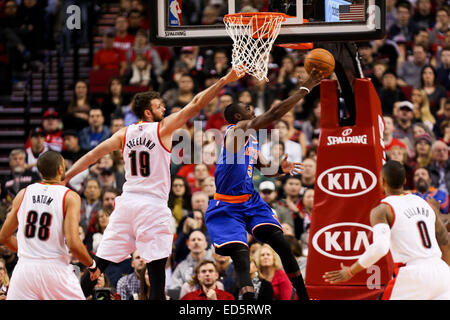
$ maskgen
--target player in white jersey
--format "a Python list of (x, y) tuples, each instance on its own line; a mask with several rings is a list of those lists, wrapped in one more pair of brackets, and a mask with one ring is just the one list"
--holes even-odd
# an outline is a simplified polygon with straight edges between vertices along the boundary
[[(18, 252), (19, 260), (13, 272), (7, 297), (8, 300), (85, 300), (84, 296), (70, 260), (69, 251), (81, 262), (88, 267), (93, 280), (97, 279), (100, 273), (81, 240), (78, 231), (81, 201), (80, 196), (61, 184), (64, 177), (65, 169), (64, 159), (60, 154), (54, 151), (47, 151), (38, 158), (37, 167), (43, 178), (42, 182), (32, 184), (21, 190), (14, 199), (12, 207), (0, 232), (0, 243), (4, 243), (10, 249)], [(17, 236), (13, 235), (17, 228)]]
[(432, 198), (428, 197), (428, 202), (413, 194), (404, 194), (405, 171), (403, 165), (395, 161), (388, 161), (383, 167), (380, 177), (380, 183), (387, 197), (382, 200), (380, 204), (371, 211), (370, 220), (373, 227), (373, 242), (354, 264), (348, 267), (341, 264), (341, 270), (326, 272), (323, 276), (326, 282), (335, 283), (349, 280), (356, 274), (375, 263), (390, 251), (395, 264), (394, 276), (385, 288), (382, 299), (401, 300), (413, 300), (450, 299), (450, 238), (439, 216), (439, 206)]
[[(169, 191), (171, 186), (170, 171), (170, 155), (172, 144), (172, 134), (194, 116), (212, 100), (226, 84), (240, 79), (244, 74), (239, 74), (232, 70), (213, 85), (196, 95), (191, 102), (178, 112), (164, 118), (165, 106), (158, 93), (152, 91), (136, 94), (133, 100), (132, 110), (138, 118), (140, 122), (121, 129), (77, 161), (66, 174), (66, 183), (74, 176), (86, 169), (104, 155), (116, 150), (122, 150), (126, 179), (122, 195), (115, 199), (115, 207), (101, 241), (95, 259), (99, 268), (103, 272), (110, 262), (120, 262), (126, 259), (137, 248), (142, 258), (146, 261), (151, 284), (150, 295), (150, 300), (165, 300), (165, 263), (172, 250), (173, 234), (170, 230), (170, 220), (171, 212), (167, 205)], [(83, 291), (86, 296), (90, 294), (95, 284), (88, 276), (83, 276), (81, 282)]]

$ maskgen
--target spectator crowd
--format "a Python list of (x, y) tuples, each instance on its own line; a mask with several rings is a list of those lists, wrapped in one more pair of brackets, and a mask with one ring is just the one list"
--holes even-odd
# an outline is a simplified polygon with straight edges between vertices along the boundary
[[(92, 69), (117, 72), (110, 78), (105, 95), (90, 94), (88, 82), (80, 80), (74, 86), (73, 99), (63, 108), (46, 108), (40, 126), (33, 129), (22, 149), (13, 149), (9, 157), (10, 173), (1, 177), (1, 202), (0, 225), (4, 219), (12, 200), (19, 190), (41, 179), (35, 165), (39, 155), (48, 150), (61, 151), (68, 168), (83, 155), (123, 127), (136, 122), (137, 118), (131, 111), (133, 92), (127, 91), (127, 86), (158, 91), (166, 105), (166, 116), (179, 111), (200, 91), (217, 81), (231, 66), (231, 48), (213, 47), (156, 47), (148, 42), (149, 21), (145, 12), (145, 2), (138, 0), (122, 0), (114, 27), (102, 34), (102, 45), (93, 56)], [(358, 44), (364, 76), (371, 79), (379, 95), (385, 123), (384, 142), (388, 158), (403, 163), (407, 173), (405, 189), (424, 198), (429, 194), (440, 201), (442, 218), (447, 222), (450, 186), (450, 6), (441, 0), (386, 0), (386, 36), (382, 39)], [(204, 220), (205, 211), (215, 192), (214, 171), (221, 144), (221, 138), (227, 125), (222, 112), (226, 106), (237, 101), (254, 106), (257, 116), (289, 96), (307, 76), (303, 63), (305, 52), (275, 46), (270, 56), (268, 82), (247, 77), (229, 85), (184, 127), (179, 129), (174, 136), (188, 138), (192, 153), (175, 152), (179, 140), (174, 139), (171, 170), (172, 182), (168, 205), (172, 212), (173, 250), (166, 266), (166, 296), (172, 300), (189, 299), (217, 300), (240, 299), (232, 259), (215, 254)], [(261, 151), (272, 162), (279, 163), (287, 153), (290, 161), (302, 161), (305, 168), (303, 174), (274, 178), (265, 177), (255, 169), (253, 182), (256, 189), (278, 217), (304, 276), (308, 252), (308, 235), (313, 207), (321, 108), (318, 87), (281, 119), (269, 127), (269, 139), (262, 144)], [(95, 254), (114, 207), (114, 198), (120, 195), (125, 179), (121, 153), (114, 152), (102, 158), (94, 165), (71, 180), (70, 187), (81, 195), (82, 201), (79, 233), (90, 253)], [(20, 52), (12, 63), (13, 71), (19, 71), (25, 53), (38, 57), (39, 47), (46, 43), (41, 29), (51, 27), (34, 19), (46, 17), (51, 13), (53, 1), (25, 0), (0, 1), (0, 22), (8, 21), (0, 34), (7, 46), (1, 49)], [(150, 283), (144, 261), (136, 250), (123, 262), (110, 265), (99, 280), (91, 299), (148, 300)], [(296, 295), (277, 255), (270, 246), (261, 244), (249, 234), (252, 279), (258, 300), (296, 300)], [(15, 253), (0, 244), (0, 301), (6, 294), (9, 281), (18, 258)], [(223, 1), (202, 0), (185, 2), (202, 3), (204, 17), (196, 17), (200, 23), (220, 23)], [(79, 276), (87, 270), (73, 258), (72, 262)], [(244, 1), (256, 7), (259, 1)]]

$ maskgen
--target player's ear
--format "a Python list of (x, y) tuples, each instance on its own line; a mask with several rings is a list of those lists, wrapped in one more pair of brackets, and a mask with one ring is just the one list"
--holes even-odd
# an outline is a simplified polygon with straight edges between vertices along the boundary
[(144, 119), (141, 120), (147, 121), (151, 121), (155, 120), (153, 118), (153, 114), (151, 109), (151, 105), (149, 109), (144, 110)]
[(64, 175), (65, 171), (65, 163), (64, 161), (66, 160), (61, 161), (61, 162), (58, 168), (58, 174), (62, 176)]

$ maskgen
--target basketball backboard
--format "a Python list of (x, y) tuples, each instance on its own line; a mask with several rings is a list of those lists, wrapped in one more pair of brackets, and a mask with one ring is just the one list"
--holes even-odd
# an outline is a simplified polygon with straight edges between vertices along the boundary
[(232, 41), (226, 32), (223, 20), (225, 14), (244, 12), (282, 12), (292, 16), (282, 24), (280, 33), (275, 43), (324, 42), (353, 41), (364, 41), (383, 38), (385, 34), (385, 0), (379, 0), (150, 0), (149, 4), (150, 30), (150, 40), (154, 45), (175, 46), (197, 45), (201, 46), (216, 45), (231, 45)]

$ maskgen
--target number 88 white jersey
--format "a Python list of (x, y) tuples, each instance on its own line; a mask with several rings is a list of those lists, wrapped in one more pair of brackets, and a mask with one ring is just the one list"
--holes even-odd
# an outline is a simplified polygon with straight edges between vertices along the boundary
[(126, 183), (123, 186), (123, 193), (134, 193), (142, 195), (148, 195), (153, 198), (160, 199), (167, 204), (168, 196), (171, 186), (170, 167), (171, 153), (162, 145), (159, 133), (159, 122), (138, 122), (127, 127), (124, 139), (122, 153), (124, 163)]
[(388, 196), (380, 202), (390, 206), (394, 217), (391, 227), (391, 252), (394, 262), (399, 263), (406, 263), (413, 260), (436, 257), (440, 258), (442, 254), (437, 242), (435, 234), (435, 226), (436, 216), (431, 206), (423, 199), (417, 195), (409, 194), (402, 194), (404, 195)]
[(21, 257), (37, 259), (59, 259), (65, 262), (69, 263), (70, 259), (65, 241), (64, 232), (64, 217), (65, 213), (64, 208), (66, 195), (71, 190), (66, 187), (59, 185), (51, 185), (40, 183), (35, 183), (26, 187), (22, 201), (17, 212), (18, 226), (17, 238), (18, 244), (18, 256)]

